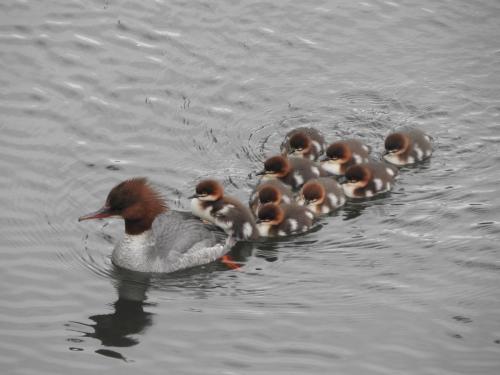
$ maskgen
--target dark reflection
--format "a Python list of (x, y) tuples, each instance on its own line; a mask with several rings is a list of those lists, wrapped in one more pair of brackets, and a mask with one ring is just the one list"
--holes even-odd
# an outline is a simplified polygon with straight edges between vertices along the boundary
[[(105, 346), (124, 347), (132, 346), (138, 344), (139, 340), (132, 335), (143, 333), (153, 322), (153, 314), (143, 309), (151, 304), (145, 303), (147, 289), (150, 287), (151, 274), (134, 272), (114, 267), (111, 273), (111, 276), (115, 284), (118, 294), (118, 300), (113, 303), (114, 312), (107, 314), (103, 314), (93, 315), (89, 317), (93, 324), (89, 324), (77, 322), (71, 322), (67, 326), (71, 327), (73, 331), (82, 333), (82, 337), (87, 337), (97, 339)], [(127, 361), (127, 359), (117, 352), (109, 349), (99, 349), (94, 352), (108, 357)], [(75, 339), (68, 339), (74, 343)]]
[[(152, 286), (156, 288), (187, 287), (206, 288), (210, 283), (204, 276), (202, 283), (198, 277), (204, 275), (209, 277), (211, 273), (219, 271), (226, 271), (244, 267), (247, 259), (253, 252), (253, 243), (241, 242), (235, 245), (225, 258), (207, 265), (188, 269), (169, 274), (152, 274), (130, 271), (116, 267), (112, 268), (110, 275), (118, 294), (118, 299), (112, 304), (114, 312), (107, 314), (98, 314), (89, 316), (91, 324), (72, 321), (65, 325), (69, 330), (80, 333), (80, 337), (97, 339), (104, 347), (127, 347), (136, 345), (140, 342), (138, 335), (144, 333), (153, 323), (154, 314), (147, 311), (147, 307), (154, 305), (146, 302), (148, 289)], [(128, 361), (122, 354), (114, 350), (101, 348), (94, 351), (95, 353), (116, 359)], [(72, 345), (69, 349), (73, 351), (83, 351), (84, 349), (73, 345), (77, 343), (81, 343), (85, 340), (78, 338), (67, 338)], [(199, 298), (204, 298), (202, 293)]]

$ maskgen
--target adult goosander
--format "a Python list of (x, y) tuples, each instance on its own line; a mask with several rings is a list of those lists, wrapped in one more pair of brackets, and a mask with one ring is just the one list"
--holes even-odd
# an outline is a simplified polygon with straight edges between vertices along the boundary
[(389, 163), (401, 166), (412, 164), (422, 161), (428, 158), (432, 155), (432, 146), (431, 137), (418, 129), (411, 129), (411, 128), (388, 135), (385, 140), (385, 151), (383, 158)]
[(230, 196), (224, 195), (224, 188), (217, 180), (207, 179), (199, 182), (196, 187), (196, 193), (191, 197), (191, 207), (193, 215), (200, 217), (202, 219), (214, 224), (222, 229), (236, 240), (253, 240), (258, 238), (258, 232), (255, 225), (255, 221), (249, 209), (237, 199)]
[(282, 153), (289, 154), (296, 157), (300, 157), (315, 161), (324, 153), (325, 143), (324, 137), (317, 129), (309, 127), (301, 127), (293, 130), (288, 133), (280, 146)]
[(208, 263), (218, 259), (230, 250), (229, 241), (223, 245), (217, 235), (189, 213), (169, 210), (165, 201), (145, 178), (134, 178), (122, 182), (114, 187), (110, 192), (103, 207), (97, 211), (80, 217), (79, 221), (112, 217), (122, 217), (125, 222), (125, 236), (116, 246), (112, 253), (112, 261), (117, 266), (135, 271), (146, 272), (160, 272), (165, 273)]

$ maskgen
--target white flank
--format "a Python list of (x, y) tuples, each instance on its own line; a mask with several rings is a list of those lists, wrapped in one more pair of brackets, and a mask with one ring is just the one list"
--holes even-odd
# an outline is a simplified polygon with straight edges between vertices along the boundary
[(298, 228), (298, 224), (297, 220), (293, 219), (289, 219), (289, 221), (291, 232), (297, 231), (295, 230)]
[(338, 199), (336, 195), (332, 193), (331, 193), (327, 195), (329, 196), (328, 197), (330, 201), (330, 204), (335, 207), (337, 205), (338, 201)]
[(415, 159), (411, 156), (410, 155), (407, 159), (407, 163), (409, 164), (413, 164), (415, 161)]
[(418, 160), (422, 160), (424, 154), (422, 150), (417, 146), (416, 145), (414, 149), (417, 155), (416, 154), (416, 159)]
[(362, 147), (365, 152), (369, 152), (369, 150), (368, 146), (364, 145), (362, 145)]
[(427, 151), (426, 149), (425, 156), (427, 157), (431, 156), (432, 152), (431, 148), (430, 150), (429, 148)]
[(317, 176), (321, 175), (320, 174), (320, 172), (318, 168), (314, 166), (312, 166), (311, 169), (312, 173)]
[(358, 164), (362, 163), (363, 160), (361, 156), (357, 154), (353, 154), (352, 157), (356, 164)]
[(306, 211), (305, 215), (306, 213), (306, 217), (307, 215), (312, 221), (314, 218), (314, 214), (311, 212), (310, 211)]
[(375, 185), (375, 190), (377, 191), (381, 191), (383, 187), (383, 183), (381, 179), (377, 178), (376, 178), (373, 180)]
[(373, 196), (373, 192), (370, 190), (366, 190), (365, 192), (365, 196), (368, 197), (368, 198)]
[(245, 238), (249, 238), (251, 237), (253, 233), (253, 229), (252, 226), (249, 222), (245, 222), (243, 225), (243, 234)]
[(303, 178), (300, 174), (296, 173), (294, 175), (294, 179), (296, 183), (296, 184), (298, 187), (302, 185), (304, 183), (304, 179)]
[(264, 237), (268, 237), (271, 226), (269, 223), (261, 223), (257, 225), (257, 228), (260, 236)]
[(388, 173), (390, 176), (394, 176), (394, 171), (390, 168), (386, 168), (387, 175)]
[(312, 141), (313, 146), (317, 151), (318, 155), (321, 151), (321, 147), (320, 144), (316, 141)]
[(287, 196), (282, 196), (282, 199), (283, 203), (288, 204), (291, 202), (289, 197)]
[(278, 231), (278, 236), (286, 236), (287, 234), (285, 231), (281, 230)]
[(330, 210), (328, 206), (324, 205), (321, 208), (321, 212), (322, 214), (326, 214), (330, 212)]

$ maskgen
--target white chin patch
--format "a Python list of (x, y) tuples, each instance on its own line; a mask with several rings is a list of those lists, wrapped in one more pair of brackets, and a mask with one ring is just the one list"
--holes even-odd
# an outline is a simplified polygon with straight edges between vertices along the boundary
[(262, 176), (262, 180), (265, 181), (276, 179), (278, 177), (274, 174), (265, 174)]
[(340, 175), (341, 173), (341, 164), (337, 162), (333, 161), (329, 160), (331, 161), (325, 161), (321, 163), (322, 168), (326, 170), (328, 173), (336, 175)]
[(385, 160), (390, 163), (396, 165), (402, 165), (406, 164), (405, 162), (401, 160), (401, 159), (398, 155), (392, 154), (387, 154), (383, 156), (384, 160)]
[(356, 198), (355, 191), (358, 187), (356, 183), (346, 183), (342, 185), (343, 190), (345, 195), (351, 198)]
[(202, 204), (202, 202), (197, 198), (193, 198), (191, 201), (191, 210), (193, 214), (194, 215), (202, 219), (213, 223), (214, 219), (211, 214), (212, 206), (208, 204), (207, 208), (203, 209)]

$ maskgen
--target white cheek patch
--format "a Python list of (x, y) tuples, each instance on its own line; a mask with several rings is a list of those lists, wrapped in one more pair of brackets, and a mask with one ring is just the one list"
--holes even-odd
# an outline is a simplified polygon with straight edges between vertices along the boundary
[(414, 151), (415, 149), (416, 155), (416, 159), (418, 160), (422, 160), (424, 154), (422, 150), (419, 148), (421, 147), (415, 146)]
[(388, 175), (393, 176), (394, 176), (394, 171), (390, 168), (386, 168), (386, 171)]
[(332, 193), (328, 194), (328, 197), (330, 201), (330, 204), (335, 207), (338, 203), (338, 199), (336, 195)]
[(387, 154), (382, 157), (388, 162), (395, 165), (403, 165), (406, 163), (400, 159), (398, 155), (391, 154)]
[(316, 176), (318, 177), (320, 174), (320, 172), (318, 168), (314, 166), (311, 167), (311, 172)]
[(358, 164), (362, 163), (363, 160), (361, 156), (357, 154), (354, 154), (353, 153), (352, 158), (356, 164)]
[(298, 203), (296, 204), (303, 205), (305, 204), (305, 199), (301, 197), (297, 197), (296, 202)]
[(380, 178), (376, 178), (373, 180), (375, 187), (375, 191), (379, 191), (382, 190), (383, 186), (383, 183), (381, 179)]
[(199, 199), (195, 198), (194, 197), (191, 201), (191, 210), (193, 214), (194, 215), (200, 218), (213, 223), (214, 219), (211, 213), (213, 206), (209, 205), (205, 208), (203, 208), (202, 203)]
[(247, 238), (251, 237), (253, 234), (253, 229), (252, 225), (248, 222), (245, 222), (243, 225), (243, 235)]
[(294, 175), (294, 179), (296, 183), (297, 186), (300, 186), (304, 183), (304, 179), (303, 178), (300, 174), (296, 173)]
[(288, 221), (289, 221), (290, 228), (291, 232), (297, 231), (295, 230), (298, 228), (298, 224), (297, 220), (293, 219), (289, 219)]
[(334, 161), (326, 161), (321, 163), (322, 168), (328, 172), (328, 173), (336, 175), (340, 175), (341, 173), (341, 164)]
[(281, 197), (281, 199), (283, 203), (288, 204), (291, 202), (289, 197), (285, 195)]

